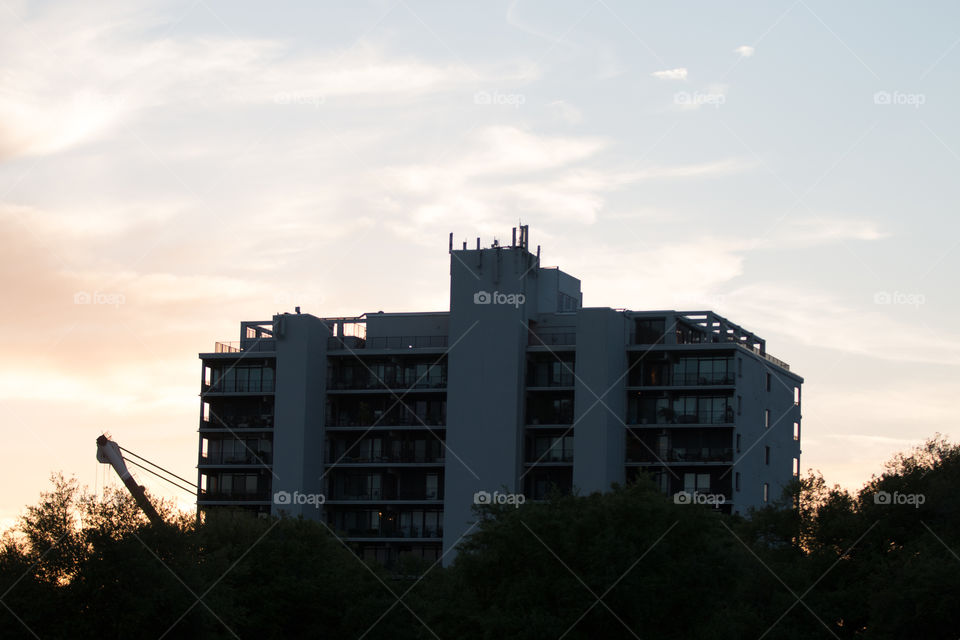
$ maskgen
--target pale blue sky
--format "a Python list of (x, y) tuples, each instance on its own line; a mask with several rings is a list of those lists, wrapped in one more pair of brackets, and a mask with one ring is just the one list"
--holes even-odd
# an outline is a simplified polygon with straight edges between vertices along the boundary
[[(768, 349), (805, 377), (802, 467), (822, 469), (828, 480), (856, 488), (892, 454), (938, 432), (954, 435), (960, 337), (952, 318), (957, 315), (958, 227), (960, 8), (953, 3), (831, 2), (668, 3), (582, 2), (162, 3), (0, 2), (0, 232), (6, 352), (0, 363), (0, 402), (14, 461), (4, 466), (0, 522), (7, 522), (39, 495), (49, 471), (62, 470), (91, 485), (104, 477), (94, 460), (94, 438), (106, 429), (123, 445), (192, 478), (195, 474), (200, 352), (236, 336), (240, 319), (266, 319), (297, 304), (317, 316), (447, 308), (447, 235), (504, 239), (521, 218), (545, 259), (582, 279), (587, 306), (685, 309), (710, 307), (767, 339)], [(77, 292), (99, 293), (98, 304), (73, 304)]]

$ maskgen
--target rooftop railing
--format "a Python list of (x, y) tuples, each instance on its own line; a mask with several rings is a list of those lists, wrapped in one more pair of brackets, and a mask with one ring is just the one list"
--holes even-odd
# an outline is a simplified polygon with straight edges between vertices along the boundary
[(250, 339), (239, 341), (216, 342), (214, 353), (220, 353), (259, 352), (270, 352), (274, 351), (276, 347), (274, 338), (262, 338), (260, 339)]

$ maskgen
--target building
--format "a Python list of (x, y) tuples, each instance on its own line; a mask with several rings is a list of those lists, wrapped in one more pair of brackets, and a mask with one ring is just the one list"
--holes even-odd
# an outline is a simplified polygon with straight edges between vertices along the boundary
[(262, 322), (242, 322), (239, 343), (217, 343), (215, 352), (199, 354), (203, 364), (198, 478), (200, 511), (229, 507), (318, 518), (356, 544), (363, 556), (389, 563), (405, 552), (433, 560), (456, 545), (474, 520), (474, 502), (537, 500), (553, 491), (601, 492), (645, 472), (678, 501), (708, 502), (727, 512), (742, 512), (775, 499), (800, 469), (800, 379), (785, 363), (767, 354), (764, 340), (714, 313), (583, 308), (579, 280), (555, 268), (546, 268), (529, 248), (527, 227), (520, 227), (510, 245), (455, 249), (450, 238), (450, 310), (442, 312), (366, 314), (343, 319), (284, 313)]

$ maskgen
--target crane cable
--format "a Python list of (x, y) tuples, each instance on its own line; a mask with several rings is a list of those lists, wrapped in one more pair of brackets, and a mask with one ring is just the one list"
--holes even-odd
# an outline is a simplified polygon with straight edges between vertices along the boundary
[(139, 468), (165, 481), (182, 490), (186, 491), (192, 495), (196, 495), (196, 492), (193, 488), (189, 489), (181, 485), (174, 481), (169, 479), (138, 463), (132, 460), (126, 460), (126, 462)]
[(119, 449), (133, 456), (138, 459), (151, 465), (161, 470), (171, 476), (193, 487), (193, 482), (182, 477), (149, 460), (146, 459), (133, 452), (118, 445)]

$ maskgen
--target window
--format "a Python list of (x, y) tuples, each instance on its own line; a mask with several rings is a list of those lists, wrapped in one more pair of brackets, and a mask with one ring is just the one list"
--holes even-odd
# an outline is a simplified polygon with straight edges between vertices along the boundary
[(684, 491), (690, 493), (694, 493), (698, 492), (703, 493), (709, 492), (710, 488), (710, 474), (696, 473), (684, 473)]
[(769, 409), (765, 409), (764, 414), (764, 427), (769, 429), (770, 425), (770, 411)]
[(204, 422), (210, 422), (210, 403), (204, 401), (202, 412)]
[(738, 377), (742, 377), (743, 371), (743, 362), (742, 358), (738, 357), (737, 359)]
[(798, 422), (794, 422), (793, 425), (793, 438), (795, 441), (799, 441), (800, 437), (800, 425)]
[(741, 434), (738, 433), (736, 436), (736, 449), (737, 453), (741, 453)]
[(738, 493), (740, 491), (741, 477), (741, 476), (740, 472), (736, 472), (735, 475), (735, 489)]
[(426, 474), (426, 499), (438, 499), (438, 474)]
[(800, 391), (800, 387), (796, 386), (795, 388), (794, 386), (794, 404), (797, 406), (801, 405), (800, 404), (800, 397), (801, 399)]
[(738, 395), (737, 398), (737, 415), (742, 415), (742, 396)]
[(766, 445), (765, 450), (765, 464), (769, 466), (770, 462), (770, 447)]
[(769, 371), (766, 375), (766, 391), (769, 392), (771, 391), (772, 375)]
[(799, 475), (799, 458), (795, 457), (793, 459), (793, 473), (794, 477), (798, 477)]
[(651, 319), (640, 319), (636, 320), (636, 326), (635, 344), (662, 344), (665, 330), (665, 318), (653, 318)]
[(763, 483), (762, 488), (762, 499), (763, 503), (769, 503), (769, 483)]

